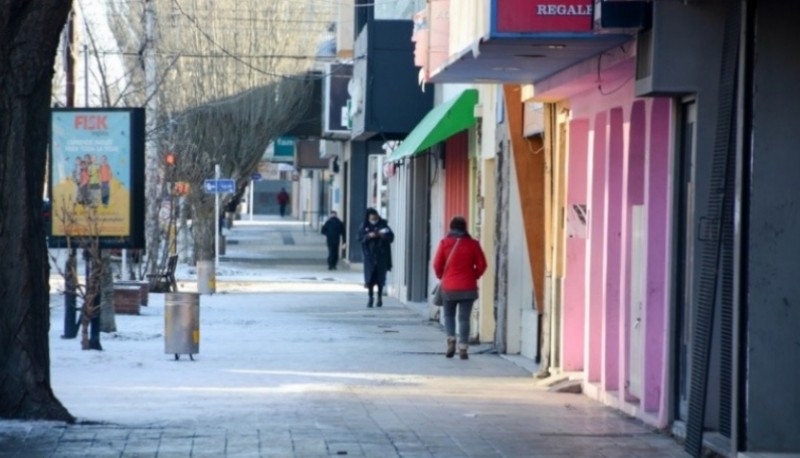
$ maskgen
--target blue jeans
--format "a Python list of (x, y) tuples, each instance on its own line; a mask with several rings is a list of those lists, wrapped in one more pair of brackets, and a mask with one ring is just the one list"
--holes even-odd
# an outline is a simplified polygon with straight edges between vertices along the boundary
[(463, 344), (468, 344), (470, 332), (470, 319), (474, 300), (470, 300), (452, 301), (446, 301), (443, 306), (444, 310), (444, 320), (446, 333), (448, 337), (456, 337), (456, 311), (458, 308), (458, 343)]

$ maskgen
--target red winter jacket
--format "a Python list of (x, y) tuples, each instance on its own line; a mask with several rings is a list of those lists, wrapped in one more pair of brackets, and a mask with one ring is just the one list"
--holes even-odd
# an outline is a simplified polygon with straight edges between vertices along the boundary
[[(480, 246), (479, 242), (467, 235), (460, 237), (449, 235), (440, 242), (434, 259), (433, 266), (436, 275), (441, 281), (441, 289), (448, 292), (457, 291), (477, 291), (478, 287), (477, 281), (483, 275), (487, 268), (485, 256)], [(456, 247), (448, 264), (447, 259), (454, 247)], [(455, 243), (460, 239), (457, 247)]]

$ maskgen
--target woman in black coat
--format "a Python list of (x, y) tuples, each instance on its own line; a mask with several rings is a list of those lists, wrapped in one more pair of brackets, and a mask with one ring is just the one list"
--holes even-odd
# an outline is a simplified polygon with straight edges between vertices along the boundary
[[(392, 269), (391, 246), (395, 236), (385, 220), (381, 218), (376, 209), (368, 208), (366, 214), (365, 220), (358, 232), (358, 238), (362, 245), (364, 268), (365, 286), (368, 290), (368, 302), (367, 307), (372, 308), (374, 303), (378, 307), (382, 306), (383, 289), (385, 285), (387, 272)], [(377, 285), (377, 303), (374, 298), (374, 290)]]

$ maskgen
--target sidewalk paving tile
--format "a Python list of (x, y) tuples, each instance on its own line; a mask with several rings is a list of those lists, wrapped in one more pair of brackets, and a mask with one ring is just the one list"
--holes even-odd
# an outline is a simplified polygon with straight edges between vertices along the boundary
[[(77, 457), (274, 457), (301, 458), (337, 456), (358, 457), (606, 457), (665, 458), (687, 456), (673, 439), (581, 395), (549, 393), (537, 386), (530, 373), (494, 354), (472, 352), (470, 361), (445, 360), (442, 328), (390, 297), (382, 309), (364, 309), (365, 296), (358, 271), (325, 271), (324, 237), (297, 223), (267, 220), (237, 224), (226, 234), (231, 243), (218, 280), (218, 294), (201, 297), (201, 351), (193, 361), (175, 361), (163, 353), (164, 295), (150, 294), (150, 304), (141, 316), (117, 316), (118, 333), (104, 338), (105, 352), (81, 352), (75, 342), (59, 339), (64, 303), (54, 291), (51, 318), (51, 372), (55, 394), (80, 420), (92, 423), (0, 422), (0, 458)], [(181, 282), (192, 283), (189, 269), (183, 268)], [(287, 235), (296, 243), (286, 246)]]

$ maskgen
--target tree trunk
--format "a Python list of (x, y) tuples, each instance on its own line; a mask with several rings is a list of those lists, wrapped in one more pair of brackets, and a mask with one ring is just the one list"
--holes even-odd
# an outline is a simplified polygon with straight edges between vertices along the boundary
[(194, 201), (192, 207), (192, 223), (194, 242), (194, 249), (195, 261), (206, 261), (213, 260), (215, 253), (214, 249), (215, 223), (216, 216), (214, 210), (214, 202), (212, 198), (203, 197)]
[(101, 304), (100, 331), (108, 333), (117, 331), (115, 320), (115, 316), (113, 304), (113, 298), (114, 282), (113, 278), (111, 256), (109, 250), (102, 250), (101, 255), (102, 270), (101, 279)]
[(65, 25), (71, 1), (21, 0), (7, 0), (0, 3), (0, 295), (3, 299), (3, 306), (0, 310), (0, 417), (70, 421), (75, 420), (55, 397), (50, 386), (49, 353), (49, 270), (42, 207), (51, 95), (54, 61), (60, 33)]

